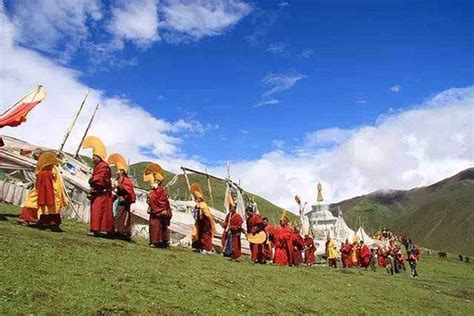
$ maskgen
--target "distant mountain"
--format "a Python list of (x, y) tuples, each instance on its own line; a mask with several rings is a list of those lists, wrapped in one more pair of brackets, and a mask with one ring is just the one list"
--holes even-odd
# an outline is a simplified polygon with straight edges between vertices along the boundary
[[(211, 178), (210, 179), (212, 195), (212, 202), (210, 195), (206, 176), (190, 173), (188, 176), (190, 183), (198, 183), (201, 187), (205, 196), (205, 199), (208, 204), (219, 210), (223, 210), (226, 187), (224, 182)], [(278, 224), (282, 208), (275, 205), (260, 196), (247, 192), (247, 195), (252, 196), (258, 205), (261, 215), (266, 217), (273, 223)], [(184, 174), (179, 174), (176, 182), (167, 189), (168, 193), (172, 198), (184, 200), (189, 200), (191, 199)], [(146, 166), (150, 162), (140, 162), (129, 166), (129, 174), (135, 177), (137, 181), (137, 185), (142, 188), (148, 188), (147, 184), (143, 180), (143, 173)], [(165, 170), (165, 185), (174, 178), (175, 174)], [(289, 216), (294, 220), (298, 219), (296, 215), (289, 213)]]
[(379, 191), (340, 202), (331, 205), (331, 211), (335, 213), (339, 206), (343, 212), (343, 216), (349, 226), (356, 227), (360, 222), (367, 231), (374, 231), (384, 227), (403, 233), (412, 238), (417, 243), (429, 248), (464, 254), (474, 255), (474, 168), (469, 168), (451, 177), (431, 185), (406, 191), (401, 190)]

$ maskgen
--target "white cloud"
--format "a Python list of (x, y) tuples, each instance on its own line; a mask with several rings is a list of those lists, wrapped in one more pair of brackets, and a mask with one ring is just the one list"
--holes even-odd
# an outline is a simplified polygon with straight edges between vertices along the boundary
[(277, 99), (268, 99), (270, 100), (265, 100), (258, 103), (253, 107), (258, 107), (270, 105), (275, 105), (280, 103), (281, 102)]
[(116, 6), (111, 9), (112, 17), (108, 25), (108, 29), (115, 37), (119, 39), (132, 41), (139, 45), (146, 46), (158, 40), (159, 40), (158, 29), (158, 0), (136, 0), (132, 1), (122, 1)]
[[(446, 90), (429, 100), (410, 110), (381, 117), (375, 125), (365, 126), (351, 130), (334, 128), (309, 133), (303, 150), (291, 153), (278, 150), (264, 154), (257, 160), (234, 162), (231, 169), (234, 177), (242, 179), (242, 186), (252, 192), (260, 194), (279, 205), (295, 210), (293, 196), (298, 193), (309, 202), (315, 203), (315, 187), (318, 181), (322, 181), (325, 196), (328, 202), (332, 202), (381, 189), (406, 189), (433, 183), (474, 165), (474, 86), (466, 88)], [(328, 142), (336, 143), (334, 147), (320, 149), (321, 145)], [(212, 172), (223, 173), (222, 168), (215, 168)]]
[(16, 40), (22, 44), (47, 53), (56, 55), (64, 60), (68, 60), (77, 49), (89, 37), (89, 28), (87, 23), (97, 21), (102, 18), (102, 10), (100, 1), (96, 0), (71, 1), (57, 0), (24, 0), (11, 3), (11, 16), (16, 28)]
[(160, 28), (167, 31), (163, 35), (169, 42), (179, 42), (193, 40), (198, 40), (207, 36), (213, 36), (221, 34), (228, 28), (234, 25), (252, 11), (252, 7), (243, 1), (233, 0), (218, 1), (214, 0), (188, 1), (178, 0), (164, 2), (162, 9), (163, 20), (160, 23)]
[(272, 43), (267, 47), (267, 51), (271, 53), (276, 55), (287, 56), (289, 53), (287, 49), (287, 46), (283, 43)]
[(306, 78), (306, 75), (294, 72), (289, 73), (271, 73), (267, 75), (262, 79), (262, 83), (263, 83), (270, 88), (262, 94), (262, 100), (254, 106), (258, 107), (266, 105), (274, 105), (279, 103), (280, 101), (274, 97), (274, 95), (281, 92), (289, 89), (293, 87), (296, 83), (302, 79)]
[(331, 128), (319, 130), (312, 132), (307, 134), (305, 138), (305, 146), (311, 148), (319, 146), (330, 145), (338, 144), (348, 139), (355, 132), (352, 130), (343, 129), (335, 127), (337, 128)]
[[(0, 49), (2, 56), (0, 60), (0, 93), (3, 107), (7, 106), (38, 84), (42, 84), (49, 96), (29, 114), (27, 122), (15, 128), (3, 128), (1, 132), (7, 135), (15, 136), (37, 144), (57, 148), (74, 114), (88, 87), (79, 81), (80, 72), (56, 64), (38, 53), (18, 46), (14, 40), (15, 28), (0, 6), (0, 20), (2, 27), (0, 42)], [(177, 169), (183, 161), (195, 166), (200, 164), (185, 156), (181, 149), (183, 135), (204, 133), (210, 128), (219, 128), (215, 126), (201, 123), (196, 120), (179, 120), (172, 122), (155, 117), (141, 107), (124, 98), (107, 96), (103, 91), (92, 89), (87, 102), (65, 149), (74, 152), (96, 103), (102, 104), (90, 132), (102, 138), (110, 152), (119, 151), (132, 161), (145, 159), (151, 155), (158, 157), (167, 168)]]
[(399, 85), (395, 85), (391, 87), (390, 90), (395, 93), (397, 93), (401, 91), (401, 86)]
[[(187, 1), (183, 0), (164, 1), (152, 0), (140, 0), (132, 1), (120, 0), (110, 3), (94, 0), (26, 0), (13, 2), (8, 7), (8, 14), (15, 25), (15, 40), (26, 47), (34, 49), (46, 55), (55, 57), (63, 63), (67, 63), (81, 50), (89, 56), (89, 61), (97, 71), (97, 64), (105, 63), (113, 67), (137, 64), (136, 59), (122, 60), (117, 54), (130, 42), (145, 49), (161, 39), (160, 35), (161, 31), (165, 40), (174, 43), (199, 40), (204, 37), (220, 35), (238, 22), (252, 11), (252, 6), (243, 1), (237, 0), (218, 1), (214, 0)], [(0, 0), (3, 9), (3, 0)]]

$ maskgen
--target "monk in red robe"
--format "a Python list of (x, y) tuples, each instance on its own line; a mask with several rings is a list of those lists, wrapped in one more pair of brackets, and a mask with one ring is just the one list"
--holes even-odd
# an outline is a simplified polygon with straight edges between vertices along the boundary
[(299, 227), (295, 226), (293, 230), (292, 241), (293, 249), (292, 256), (293, 260), (292, 262), (294, 266), (298, 266), (304, 262), (302, 254), (302, 252), (304, 249), (304, 241), (299, 231)]
[(110, 166), (103, 159), (100, 155), (94, 153), (93, 158), (94, 167), (92, 175), (89, 181), (91, 188), (90, 196), (91, 198), (91, 205), (90, 228), (91, 233), (95, 236), (100, 236), (104, 233), (108, 235), (114, 232), (113, 201), (112, 193), (111, 172)]
[(213, 248), (212, 240), (216, 232), (215, 223), (212, 213), (207, 204), (204, 200), (202, 190), (199, 185), (193, 184), (191, 187), (191, 191), (196, 201), (196, 205), (193, 214), (195, 221), (192, 234), (192, 247), (202, 254), (210, 254)]
[(131, 206), (136, 200), (136, 195), (134, 189), (133, 181), (129, 178), (125, 168), (127, 168), (124, 165), (122, 169), (117, 166), (119, 175), (117, 179), (116, 196), (118, 200), (118, 207), (117, 214), (114, 224), (117, 236), (122, 239), (129, 241), (131, 241)]
[(371, 252), (368, 246), (362, 241), (360, 241), (359, 254), (360, 262), (359, 262), (361, 267), (367, 268), (369, 265), (371, 256)]
[(293, 232), (289, 224), (289, 219), (285, 212), (280, 219), (280, 226), (275, 229), (274, 235), (275, 243), (273, 263), (280, 265), (287, 265), (291, 266), (293, 260), (292, 256), (293, 248), (292, 240), (293, 242)]
[(170, 224), (172, 216), (172, 211), (168, 197), (166, 192), (162, 185), (162, 182), (164, 178), (164, 174), (160, 173), (151, 174), (152, 179), (151, 183), (152, 188), (148, 194), (147, 200), (149, 207), (149, 212), (150, 216), (149, 221), (149, 242), (151, 247), (164, 248), (169, 247), (170, 236), (168, 228)]
[(272, 261), (273, 256), (273, 252), (274, 232), (274, 227), (269, 223), (268, 218), (264, 217), (263, 220), (264, 230), (267, 236), (267, 238), (264, 244), (263, 252), (264, 254), (265, 261)]
[(311, 266), (316, 263), (316, 258), (315, 256), (316, 248), (314, 244), (314, 240), (309, 234), (305, 234), (304, 241), (304, 247), (305, 245), (304, 252), (304, 261), (306, 265)]
[(386, 258), (385, 252), (380, 246), (377, 250), (377, 258), (378, 266), (382, 268), (382, 267), (385, 268), (386, 266), (385, 260)]
[(352, 257), (353, 245), (346, 239), (345, 243), (342, 245), (341, 250), (341, 260), (344, 268), (348, 268), (352, 267), (353, 262), (352, 261)]
[[(227, 248), (229, 240), (230, 239), (231, 245), (231, 251), (230, 256), (232, 261), (238, 262), (241, 255), (241, 236), (243, 220), (240, 214), (236, 213), (236, 206), (232, 204), (229, 208), (230, 211), (227, 215), (223, 224), (224, 232), (222, 236), (222, 244), (225, 250)], [(230, 238), (229, 237), (230, 233)]]
[(61, 210), (68, 205), (68, 201), (61, 175), (57, 166), (58, 162), (56, 155), (51, 152), (41, 153), (38, 158), (35, 185), (28, 195), (24, 202), (20, 217), (20, 224), (25, 223), (43, 229), (47, 228), (57, 232), (61, 232), (60, 226), (61, 222)]
[[(254, 234), (261, 232), (264, 228), (263, 218), (258, 214), (255, 211), (253, 207), (249, 206), (246, 210), (247, 216), (248, 214), (246, 225), (247, 223), (247, 233)], [(257, 244), (249, 243), (251, 252), (251, 261), (254, 263), (265, 263), (265, 259), (263, 251), (265, 245), (261, 244)]]

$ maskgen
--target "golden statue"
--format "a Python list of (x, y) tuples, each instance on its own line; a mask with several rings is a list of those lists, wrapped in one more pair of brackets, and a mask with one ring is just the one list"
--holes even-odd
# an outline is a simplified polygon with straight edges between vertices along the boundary
[(317, 202), (321, 202), (325, 199), (323, 199), (322, 191), (322, 187), (321, 183), (318, 183), (317, 188)]

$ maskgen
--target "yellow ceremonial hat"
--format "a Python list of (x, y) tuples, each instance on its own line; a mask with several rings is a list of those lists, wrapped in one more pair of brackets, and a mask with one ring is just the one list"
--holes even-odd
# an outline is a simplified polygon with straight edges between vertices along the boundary
[(53, 152), (48, 151), (50, 152), (43, 152), (39, 157), (36, 166), (36, 171), (42, 171), (51, 170), (58, 164), (58, 160), (56, 154)]
[(229, 209), (235, 207), (235, 203), (233, 198), (232, 195), (233, 194), (228, 193), (228, 199), (227, 201)]
[(202, 190), (199, 184), (195, 183), (191, 185), (191, 189), (190, 190), (191, 192), (194, 196), (196, 198), (204, 199), (203, 191)]
[(126, 172), (128, 171), (128, 167), (127, 163), (122, 155), (118, 153), (113, 153), (108, 157), (107, 162), (112, 165), (115, 165), (117, 171), (122, 170)]
[(92, 148), (93, 152), (93, 155), (95, 155), (99, 157), (103, 160), (105, 160), (107, 155), (107, 152), (105, 146), (101, 140), (98, 137), (94, 136), (90, 136), (86, 137), (82, 145), (82, 148), (85, 149)]
[(290, 222), (290, 219), (288, 215), (287, 216), (287, 211), (285, 210), (283, 210), (281, 214), (280, 221), (282, 221), (288, 223)]
[(159, 181), (163, 181), (164, 179), (164, 172), (160, 165), (156, 163), (150, 163), (145, 167), (144, 174), (144, 181), (150, 183), (150, 187), (155, 181), (155, 180)]
[(253, 234), (250, 233), (246, 235), (247, 240), (251, 243), (256, 244), (262, 244), (266, 241), (267, 237), (265, 231), (260, 231), (259, 233)]

